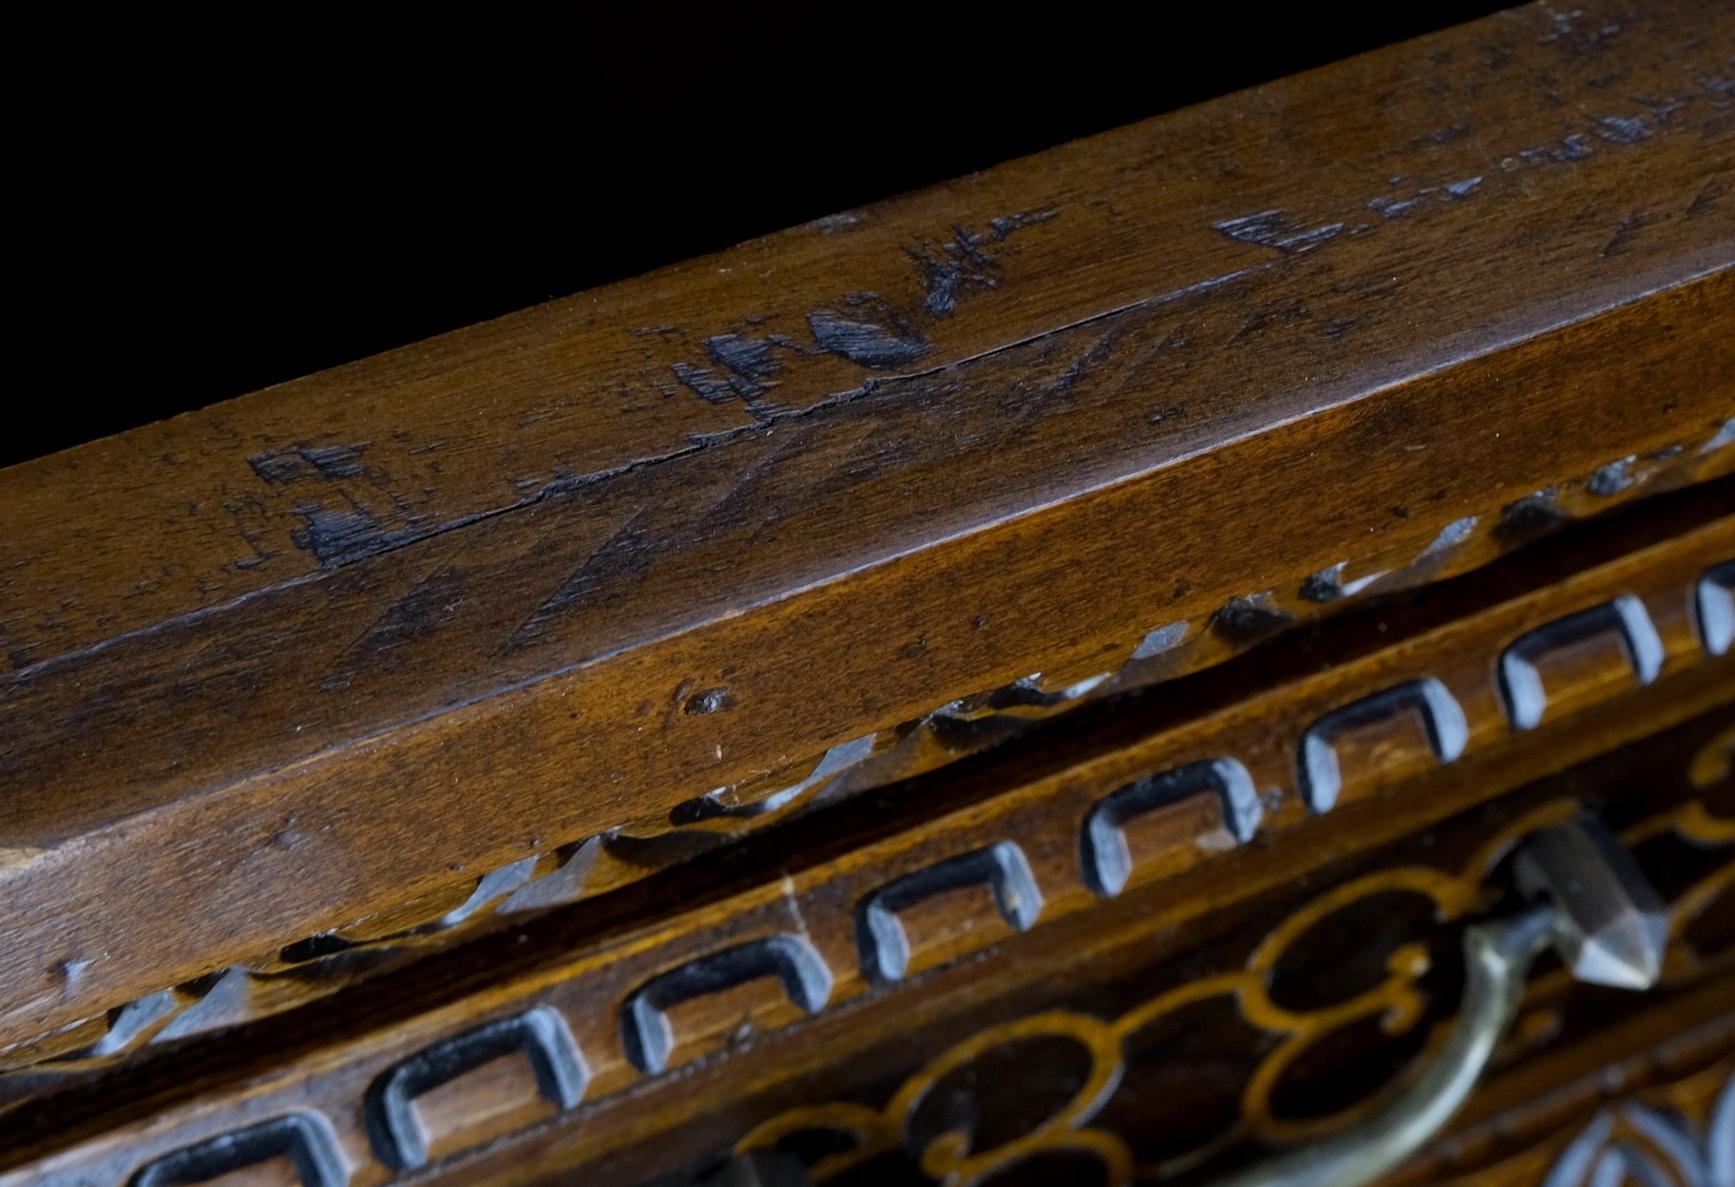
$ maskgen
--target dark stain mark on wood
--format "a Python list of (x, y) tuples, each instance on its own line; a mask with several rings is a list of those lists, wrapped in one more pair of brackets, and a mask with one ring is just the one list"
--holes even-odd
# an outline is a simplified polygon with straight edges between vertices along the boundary
[(1640, 211), (1634, 211), (1619, 223), (1610, 238), (1601, 250), (1598, 256), (1606, 258), (1618, 255), (1625, 251), (1631, 239), (1643, 228), (1657, 222), (1656, 217)]
[(638, 512), (587, 558), (505, 641), (504, 649), (511, 650), (558, 641), (559, 636), (551, 629), (559, 619), (576, 607), (594, 601), (600, 591), (614, 582), (641, 576), (649, 569), (654, 549), (640, 521), (646, 512)]
[(371, 445), (367, 442), (351, 444), (323, 446), (298, 445), (285, 449), (251, 456), (246, 460), (256, 475), (270, 486), (322, 479), (354, 478), (364, 476), (366, 472), (360, 457)]
[(764, 418), (774, 411), (761, 400), (777, 384), (771, 379), (784, 368), (772, 351), (775, 347), (801, 354), (808, 353), (795, 343), (776, 334), (761, 338), (735, 332), (711, 336), (705, 343), (710, 362), (723, 370), (721, 374), (709, 367), (687, 362), (672, 363), (670, 369), (681, 384), (711, 403), (722, 405), (739, 398), (757, 418)]
[(313, 553), (323, 569), (349, 563), (399, 547), (418, 536), (414, 530), (384, 531), (378, 517), (366, 508), (352, 502), (345, 508), (332, 508), (320, 503), (301, 503), (293, 511), (305, 521), (303, 527), (291, 529), (291, 541), (300, 549)]
[(291, 537), (297, 547), (314, 553), (322, 564), (335, 563), (338, 558), (361, 547), (377, 528), (377, 521), (372, 514), (360, 509), (333, 509), (317, 503), (304, 503), (295, 507), (295, 513), (304, 519), (304, 527), (291, 530)]
[[(733, 330), (704, 340), (710, 366), (686, 360), (669, 365), (677, 382), (710, 403), (723, 405), (739, 398), (761, 421), (775, 412), (760, 403), (786, 365), (778, 350), (799, 357), (817, 353), (836, 355), (867, 369), (890, 370), (916, 363), (930, 352), (930, 342), (877, 293), (857, 292), (840, 297), (837, 307), (811, 311), (806, 317), (816, 350), (777, 333), (758, 336)], [(959, 299), (970, 290), (997, 288), (1002, 278), (999, 260), (989, 248), (1028, 227), (1051, 221), (1059, 211), (1048, 209), (992, 218), (982, 231), (957, 223), (944, 241), (925, 241), (905, 250), (920, 270), (926, 316), (945, 317), (955, 311)], [(827, 234), (859, 223), (860, 215), (839, 216), (811, 224)], [(668, 326), (636, 331), (640, 335), (667, 331)], [(747, 325), (762, 325), (766, 317), (748, 317)], [(672, 395), (676, 389), (665, 386), (663, 395)]]
[(1366, 200), (1365, 205), (1370, 209), (1389, 219), (1404, 216), (1423, 200), (1420, 196), (1405, 198), (1381, 195)]
[(1213, 228), (1231, 239), (1273, 248), (1287, 253), (1307, 250), (1329, 240), (1343, 230), (1344, 224), (1337, 222), (1306, 228), (1292, 216), (1278, 208), (1213, 223)]
[(448, 566), (436, 570), (391, 605), (346, 651), (321, 682), (320, 687), (327, 692), (348, 688), (357, 674), (397, 670), (404, 647), (429, 637), (456, 616), (465, 598), (466, 584), (461, 570)]
[(1243, 324), (1229, 340), (1227, 344), (1233, 346), (1262, 333), (1273, 326), (1285, 325), (1311, 317), (1311, 312), (1305, 304), (1297, 301), (1255, 309)]
[(1649, 135), (1645, 119), (1620, 116), (1603, 116), (1596, 119), (1593, 124), (1593, 132), (1602, 138), (1616, 144), (1633, 144), (1645, 138)]
[(728, 333), (710, 337), (706, 342), (707, 351), (713, 362), (727, 370), (731, 375), (730, 386), (745, 399), (755, 399), (775, 384), (766, 382), (783, 368), (773, 355), (771, 341), (736, 333)]
[[(733, 478), (725, 492), (701, 515), (691, 517), (682, 526), (698, 537), (751, 525), (762, 531), (793, 515), (807, 499), (834, 488), (834, 481), (821, 478), (805, 485), (797, 474), (782, 463), (813, 446), (816, 458), (821, 451), (834, 458), (842, 440), (836, 433), (837, 426), (810, 422), (769, 430), (764, 438), (771, 445), (759, 458)], [(839, 471), (835, 465), (824, 470), (835, 481)], [(818, 442), (814, 441), (814, 433), (822, 434)]]
[(682, 385), (713, 404), (727, 404), (740, 394), (727, 379), (719, 377), (710, 369), (684, 362), (678, 362), (671, 365), (671, 370)]
[(224, 503), (223, 510), (232, 518), (236, 530), (250, 551), (249, 555), (238, 557), (231, 563), (238, 569), (246, 570), (259, 567), (278, 555), (277, 550), (266, 547), (271, 516), (269, 511), (262, 500), (252, 497)]
[(990, 226), (997, 241), (1005, 239), (1015, 231), (1031, 226), (1048, 222), (1057, 216), (1058, 210), (1051, 209), (1034, 212), (1020, 212), (1009, 216), (990, 218)]
[(928, 354), (931, 345), (907, 326), (895, 323), (890, 330), (876, 322), (859, 321), (846, 318), (833, 311), (821, 309), (809, 312), (807, 321), (815, 342), (823, 352), (836, 355), (865, 368), (884, 370), (915, 364)]
[(988, 231), (979, 232), (955, 223), (950, 239), (936, 243), (926, 242), (906, 251), (922, 272), (922, 285), (926, 294), (925, 307), (932, 316), (943, 317), (954, 313), (959, 297), (969, 290), (996, 288), (999, 282), (998, 259), (986, 247), (1003, 241), (1021, 229), (1054, 219), (1057, 210), (1033, 211), (990, 219)]
[(1726, 182), (1724, 178), (1713, 178), (1705, 183), (1685, 210), (1685, 216), (1689, 218), (1699, 218), (1714, 210), (1726, 192)]
[[(1064, 394), (1108, 359), (1114, 348), (1118, 333), (1112, 331), (1103, 335), (1072, 363), (1063, 374), (1047, 386), (1049, 393), (1055, 395)], [(1186, 345), (1183, 337), (1176, 345)], [(1166, 349), (1170, 343), (1166, 342), (1159, 349)]]
[(1632, 101), (1650, 109), (1652, 113), (1647, 122), (1653, 124), (1665, 123), (1678, 111), (1687, 105), (1688, 100), (1684, 98), (1659, 97), (1641, 94), (1633, 94), (1628, 96)]

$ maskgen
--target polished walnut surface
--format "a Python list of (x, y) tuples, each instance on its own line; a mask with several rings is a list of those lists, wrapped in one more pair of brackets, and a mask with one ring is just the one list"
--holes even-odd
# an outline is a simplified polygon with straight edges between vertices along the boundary
[[(813, 1128), (838, 1130), (824, 1175), (930, 1174), (997, 1175), (1022, 1158), (1091, 1159), (1108, 1178), (1199, 1176), (1346, 1124), (1419, 1051), (1453, 986), (1409, 984), (1450, 963), (1454, 928), (1498, 899), (1502, 838), (1569, 803), (1713, 854), (1729, 843), (1726, 799), (1735, 409), (1730, 9), (1652, 0), (1629, 12), (1521, 8), (1, 472), (0, 619), (11, 666), (0, 692), (0, 1036), (6, 1109), (24, 1182), (49, 1165), (96, 1180), (280, 1114), (318, 1120), (248, 1140), (333, 1143), (348, 1183), (388, 1182), (399, 1170), (499, 1183), (581, 1170), (609, 1182), (697, 1174), (733, 1147)], [(986, 1105), (914, 1123), (951, 1052), (989, 1024), (1018, 1030), (1050, 1000), (1116, 1092), (991, 1162)], [(1266, 1001), (1287, 934), (1351, 901), (1363, 875), (1435, 900), (1416, 950), (1352, 929), (1344, 960), (1389, 974), (1365, 987), (1308, 943), (1322, 1022)], [(1684, 943), (1664, 1005), (1609, 1005), (1621, 1033), (1703, 1035), (1704, 1066), (1726, 1054), (1726, 971), (1717, 939)], [(1158, 1009), (1093, 985), (1174, 981), (1172, 1005), (1240, 1013), (1167, 1057), (1212, 1068), (1206, 1086), (1100, 1069)], [(1589, 1032), (1544, 1025), (1491, 1090), (1582, 1049)], [(1727, 864), (1675, 900), (1682, 921), (1726, 917)], [(1606, 773), (1667, 751), (1679, 792), (1633, 791)], [(1517, 1153), (1467, 1138), (1426, 1165), (1469, 1175)], [(1000, 1067), (1021, 1118), (1046, 1091)], [(1143, 1123), (1211, 1139), (1144, 1149)], [(1346, 1031), (1309, 1064), (1299, 1036)], [(1440, 848), (1423, 875), (1403, 847)]]

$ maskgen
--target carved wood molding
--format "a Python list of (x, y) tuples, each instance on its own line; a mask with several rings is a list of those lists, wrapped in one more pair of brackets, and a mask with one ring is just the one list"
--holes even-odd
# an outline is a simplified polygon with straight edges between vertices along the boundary
[[(1368, 900), (1384, 895), (1413, 895), (1430, 901), (1435, 919), (1448, 923), (1486, 903), (1488, 873), (1522, 836), (1581, 810), (1573, 801), (1553, 801), (1535, 809), (1489, 839), (1465, 867), (1452, 873), (1425, 866), (1384, 869), (1341, 884), (1307, 904), (1270, 933), (1241, 969), (1184, 984), (1112, 1019), (1054, 1010), (983, 1030), (935, 1056), (876, 1109), (843, 1100), (797, 1107), (757, 1125), (737, 1142), (735, 1153), (782, 1148), (843, 1147), (809, 1168), (816, 1181), (825, 1182), (888, 1152), (906, 1149), (932, 1183), (985, 1183), (1013, 1167), (1062, 1155), (1051, 1174), (1071, 1160), (1096, 1163), (1094, 1174), (1071, 1166), (1072, 1180), (1116, 1185), (1173, 1178), (1248, 1137), (1275, 1146), (1306, 1141), (1350, 1126), (1380, 1103), (1377, 1096), (1332, 1113), (1300, 1120), (1283, 1119), (1271, 1100), (1274, 1089), (1322, 1038), (1359, 1023), (1376, 1022), (1387, 1033), (1400, 1034), (1415, 1026), (1427, 1003), (1415, 984), (1430, 965), (1425, 945), (1402, 946), (1389, 953), (1385, 978), (1355, 994), (1313, 1010), (1287, 1009), (1272, 999), (1271, 985), (1293, 946)], [(1236, 1123), (1156, 1163), (1140, 1163), (1131, 1143), (1140, 1114), (1157, 1102), (1134, 1097), (1117, 1110), (1115, 1099), (1144, 1036), (1191, 1008), (1215, 998), (1230, 999), (1244, 1022), (1273, 1038), (1246, 1082)], [(972, 1064), (995, 1065), (994, 1053), (1045, 1039), (1066, 1039), (1084, 1053), (1091, 1069), (1073, 1095), (1011, 1139), (983, 1148), (965, 1130), (944, 1132), (910, 1149), (916, 1118), (944, 1082), (971, 1079), (961, 1073)], [(1701, 912), (1735, 886), (1735, 819), (1713, 819), (1697, 801), (1640, 822), (1624, 835), (1629, 844), (1672, 834), (1691, 846), (1726, 850), (1724, 861), (1678, 895), (1670, 912), (1670, 937), (1679, 937)], [(1678, 984), (1706, 975), (1702, 955), (1671, 939), (1669, 979)], [(1558, 1000), (1571, 982), (1569, 974), (1559, 971), (1529, 988), (1531, 1001)], [(1092, 1124), (1105, 1113), (1115, 1118), (1106, 1129)]]
[[(1620, 465), (1623, 482), (1616, 490), (1593, 475), (1562, 489), (1528, 496), (1486, 517), (1460, 521), (1414, 554), (1383, 557), (1292, 582), (1287, 593), (1264, 592), (1225, 607), (1203, 624), (1176, 623), (1148, 631), (1140, 640), (1099, 647), (1084, 665), (1038, 673), (1009, 686), (960, 699), (895, 730), (846, 742), (786, 775), (712, 793), (703, 812), (682, 804), (670, 813), (574, 841), (548, 837), (541, 853), (315, 937), (285, 938), (268, 954), (144, 996), (95, 1019), (0, 1051), (0, 1069), (24, 1067), (47, 1057), (61, 1070), (90, 1070), (124, 1058), (149, 1043), (175, 1040), (287, 1010), (510, 921), (524, 912), (548, 909), (604, 893), (811, 808), (939, 767), (1014, 736), (1030, 725), (1086, 702), (1195, 671), (1222, 660), (1313, 614), (1461, 573), (1582, 514), (1696, 480), (1723, 447), (1711, 442)], [(1707, 578), (1699, 614), (1714, 630), (1724, 583)], [(1234, 830), (1245, 841), (1251, 826)]]
[[(1030, 933), (1096, 915), (1181, 921), (1208, 909), (1186, 879), (1233, 874), (1234, 887), (1211, 906), (1281, 883), (1312, 837), (1329, 845), (1335, 821), (1360, 818), (1364, 845), (1482, 802), (1578, 753), (1586, 754), (1727, 697), (1730, 657), (1720, 632), (1735, 522), (1723, 517), (1409, 638), (1403, 638), (1080, 763), (611, 942), (289, 1063), (247, 1083), (168, 1108), (149, 1130), (102, 1137), (48, 1165), (137, 1160), (271, 1114), (285, 1101), (317, 1102), (355, 1168), (355, 1183), (379, 1182), (422, 1161), (403, 1126), (354, 1131), (355, 1106), (346, 1097), (401, 1066), (409, 1084), (434, 1084), (415, 1067), (470, 1068), (528, 1049), (539, 1088), (492, 1135), (571, 1111), (576, 1121), (665, 1077), (675, 1080), (745, 1040), (884, 1000)], [(1485, 858), (1456, 875), (1398, 876), (1404, 887), (1431, 896), (1448, 918), (1473, 908)], [(1713, 847), (1735, 840), (1728, 823), (1684, 807), (1628, 831), (1631, 840), (1669, 831)], [(1675, 898), (1682, 925), (1726, 889), (1733, 870), (1725, 865)], [(1414, 961), (1397, 961), (1384, 996), (1359, 1003), (1363, 1016), (1403, 1006), (1402, 978), (1422, 971)], [(1271, 1021), (1245, 977), (1210, 983), (1200, 993), (1235, 996), (1252, 1021)], [(1684, 977), (1702, 976), (1688, 952), (1674, 959)], [(1413, 809), (1397, 816), (1385, 809), (1401, 793)], [(1547, 733), (1554, 743), (1545, 756), (1530, 741)], [(1267, 1127), (1279, 1139), (1311, 1131)], [(1284, 1033), (1308, 1029), (1289, 1016)]]
[(467, 908), (469, 891), (546, 869), (549, 851), (591, 837), (726, 833), (859, 738), (863, 785), (947, 758), (956, 717), (975, 734), (1126, 663), (1186, 622), (1179, 666), (1207, 662), (1218, 640), (1342, 593), (1465, 529), (1518, 535), (1559, 501), (1597, 505), (1662, 459), (1703, 481), (1728, 473), (1735, 348), (1727, 186), (1734, 169), (1726, 63), (1735, 15), (1686, 0), (1650, 0), (1582, 18), (1618, 33), (1585, 39), (1534, 6), (1150, 121), (964, 180), (1, 472), (0, 769), (8, 806), (0, 858), (0, 1044), (22, 1043), (334, 930), (375, 939)]

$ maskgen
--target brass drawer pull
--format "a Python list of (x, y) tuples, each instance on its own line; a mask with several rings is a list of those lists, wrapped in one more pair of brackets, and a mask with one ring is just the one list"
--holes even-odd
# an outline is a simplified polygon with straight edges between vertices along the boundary
[(1537, 956), (1552, 944), (1577, 980), (1638, 990), (1652, 987), (1659, 976), (1667, 924), (1663, 906), (1637, 865), (1599, 821), (1582, 817), (1530, 835), (1515, 858), (1518, 883), (1532, 904), (1512, 916), (1470, 927), (1465, 933), (1466, 987), (1459, 1021), (1434, 1060), (1406, 1090), (1358, 1126), (1338, 1136), (1218, 1180), (1214, 1187), (1360, 1187), (1396, 1168), (1442, 1130), (1471, 1095), (1517, 1011), (1528, 971)]

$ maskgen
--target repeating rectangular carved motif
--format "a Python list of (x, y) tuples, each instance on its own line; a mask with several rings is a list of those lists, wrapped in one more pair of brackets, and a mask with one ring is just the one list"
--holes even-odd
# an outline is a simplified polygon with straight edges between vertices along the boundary
[[(1498, 657), (1519, 646), (1526, 662), (1545, 671), (1558, 651), (1608, 634), (1629, 655), (1634, 631), (1656, 644), (1623, 680), (1589, 679), (1602, 702), (1730, 662), (1715, 653), (1719, 619), (1704, 612), (1706, 582), (1724, 572), (1735, 549), (1735, 521), (1723, 519), (1402, 643), (1249, 700), (1204, 722), (1030, 784), (662, 926), (628, 944), (589, 954), (490, 992), (486, 1003), (464, 1003), (391, 1025), (250, 1089), (242, 1105), (189, 1102), (140, 1134), (121, 1130), (0, 1180), (10, 1185), (102, 1164), (166, 1184), (254, 1148), (290, 1154), (316, 1187), (342, 1164), (339, 1182), (382, 1183), (429, 1158), (416, 1102), (507, 1056), (529, 1060), (535, 1096), (557, 1111), (584, 1110), (649, 1077), (674, 1072), (743, 1032), (782, 1027), (877, 993), (896, 993), (898, 982), (1190, 868), (1261, 833), (1272, 836), (1427, 776), (1447, 764), (1511, 745), (1514, 733), (1554, 722), (1529, 723), (1500, 687)], [(1182, 809), (1196, 826), (1155, 847), (1130, 838), (1153, 811)], [(369, 1138), (359, 1146), (345, 1124), (358, 1103), (323, 1094), (347, 1091), (359, 1078), (369, 1086), (361, 1105)], [(1335, 766), (1336, 796), (1317, 795), (1327, 765)], [(1385, 740), (1369, 750), (1353, 743), (1371, 729)], [(1535, 625), (1542, 606), (1561, 632)]]
[[(195, 418), (196, 429), (93, 447), (129, 479), (96, 486), (65, 472), (22, 505), (9, 607), (8, 761), (38, 834), (6, 869), (9, 954), (0, 1010), (7, 1060), (43, 1078), (270, 1013), (514, 907), (570, 901), (817, 802), (981, 748), (1023, 721), (1203, 661), (1320, 608), (1446, 570), (1564, 515), (1625, 498), (1682, 470), (1707, 479), (1730, 465), (1727, 198), (1727, 15), (1661, 0), (1594, 56), (1541, 8), (1367, 62), (1271, 91), (1013, 167), (923, 198), (742, 250), (776, 269), (713, 266), (579, 300), (386, 362)], [(1400, 743), (1422, 773), (1453, 749), (1448, 713), (1322, 737), (1305, 798), (1356, 804), (1368, 756)], [(1141, 885), (1176, 814), (1165, 807), (1118, 822), (1096, 888)], [(95, 508), (81, 530), (119, 541), (149, 524), (175, 573), (140, 585), (126, 549), (64, 545), (62, 496)], [(1610, 647), (1537, 663), (1515, 653), (1511, 691), (1542, 684), (1556, 716)], [(925, 922), (971, 900), (962, 888), (892, 911), (910, 954), (904, 980), (950, 952), (920, 944)], [(971, 915), (983, 936), (1066, 913), (1034, 858), (1035, 895)], [(578, 313), (617, 302), (682, 324), (633, 342), (620, 321)], [(767, 983), (728, 988), (761, 1024), (800, 1007)], [(1341, 475), (1356, 490), (1329, 517), (1291, 516)], [(141, 882), (163, 889), (122, 912), (65, 910), (72, 900), (118, 902)], [(1183, 179), (1152, 165), (1177, 149), (1215, 167)], [(1728, 583), (1700, 583), (1700, 616), (1716, 628)], [(708, 1012), (690, 999), (661, 1012), (678, 1035)], [(956, 282), (951, 246), (996, 283)], [(1276, 110), (1312, 112), (1289, 136), (1270, 136)], [(1648, 671), (1618, 664), (1600, 669), (1618, 686)], [(660, 745), (641, 736), (666, 698)], [(60, 843), (74, 802), (92, 816)], [(1380, 92), (1379, 135), (1358, 135)]]
[[(1264, 591), (1230, 603), (1205, 623), (1178, 622), (1092, 650), (1086, 662), (1069, 661), (1009, 685), (957, 699), (898, 729), (851, 739), (806, 762), (683, 803), (667, 814), (627, 821), (603, 834), (547, 848), (431, 899), (327, 933), (284, 943), (271, 959), (241, 964), (145, 996), (80, 1025), (0, 1050), (0, 1113), (34, 1090), (132, 1057), (153, 1045), (248, 1022), (303, 1004), (524, 915), (592, 897), (820, 806), (928, 771), (1009, 740), (1035, 723), (1082, 704), (1207, 668), (1286, 628), (1372, 597), (1442, 580), (1484, 565), (1521, 540), (1680, 484), (1706, 480), (1735, 457), (1735, 439), (1726, 426), (1713, 440), (1623, 462), (1621, 484), (1598, 483), (1596, 473), (1454, 523), (1424, 545), (1360, 559), (1355, 580), (1344, 578), (1347, 563), (1293, 583), (1290, 591)], [(1581, 631), (1589, 642), (1638, 655), (1640, 681), (1657, 659), (1653, 649), (1632, 653), (1633, 638), (1594, 629), (1597, 614), (1618, 613), (1619, 602), (1589, 612), (1585, 623), (1558, 622), (1514, 642), (1502, 656), (1501, 686), (1510, 719), (1521, 725), (1540, 705), (1542, 674), (1524, 657), (1534, 649), (1561, 680), (1563, 632)], [(1337, 796), (1338, 748), (1324, 742), (1358, 713), (1379, 724), (1378, 706), (1346, 706), (1315, 724), (1299, 775), (1303, 798)], [(1459, 745), (1451, 701), (1425, 680), (1412, 690), (1425, 713), (1415, 721), (1439, 756)], [(1730, 577), (1724, 565), (1701, 578), (1696, 607), (1713, 655), (1727, 629)], [(1257, 819), (1257, 796), (1224, 803), (1232, 832), (1243, 841)], [(1624, 668), (1602, 677), (1619, 682)], [(1553, 712), (1567, 711), (1559, 694)]]

